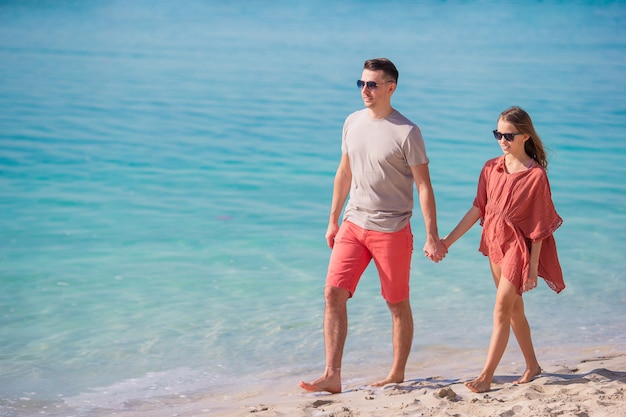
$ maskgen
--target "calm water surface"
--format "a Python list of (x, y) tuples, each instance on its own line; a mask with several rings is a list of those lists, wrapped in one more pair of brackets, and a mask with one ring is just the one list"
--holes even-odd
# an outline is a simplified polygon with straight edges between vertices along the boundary
[[(550, 152), (550, 176), (555, 204), (565, 223), (555, 234), (568, 288), (558, 297), (543, 284), (525, 298), (536, 344), (546, 362), (600, 347), (622, 353), (626, 345), (626, 263), (622, 254), (626, 237), (626, 8), (623, 4), (536, 2), (503, 5), (495, 2), (325, 2), (164, 2), (23, 2), (0, 3), (0, 414), (5, 415), (92, 415), (97, 407), (122, 409), (134, 400), (194, 392), (213, 394), (217, 401), (232, 391), (314, 375), (323, 367), (322, 290), (329, 253), (324, 238), (334, 172), (340, 157), (341, 126), (346, 115), (363, 106), (354, 83), (365, 59), (384, 55), (395, 62), (401, 73), (393, 104), (421, 127), (426, 142), (439, 213), (440, 233), (447, 233), (471, 205), (481, 164), (501, 152), (490, 135), (500, 111), (514, 103), (527, 109)], [(412, 359), (422, 362), (443, 352), (485, 351), (490, 333), (493, 290), (486, 260), (478, 252), (478, 226), (457, 243), (443, 264), (431, 264), (416, 253), (411, 283), (416, 329)], [(375, 271), (369, 269), (350, 307), (350, 333), (346, 349), (346, 367), (386, 367), (391, 356), (389, 315), (380, 296)], [(417, 250), (423, 245), (423, 226), (419, 215), (413, 221)]]

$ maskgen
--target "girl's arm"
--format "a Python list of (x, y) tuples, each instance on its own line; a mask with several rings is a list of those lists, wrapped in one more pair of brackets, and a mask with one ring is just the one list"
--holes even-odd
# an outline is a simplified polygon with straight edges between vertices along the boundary
[(445, 237), (442, 240), (447, 249), (457, 240), (463, 235), (479, 220), (480, 216), (480, 210), (476, 206), (472, 206), (470, 209), (460, 221), (456, 227)]
[(542, 245), (542, 241), (531, 242), (530, 257), (530, 266), (527, 280), (524, 281), (523, 291), (527, 291), (536, 287), (538, 278), (538, 267), (540, 254)]

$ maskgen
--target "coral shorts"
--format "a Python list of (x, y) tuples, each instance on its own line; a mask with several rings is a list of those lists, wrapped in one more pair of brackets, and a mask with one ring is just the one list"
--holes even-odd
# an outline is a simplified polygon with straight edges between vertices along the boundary
[(353, 296), (360, 278), (372, 259), (375, 263), (379, 274), (382, 296), (388, 303), (396, 303), (409, 299), (409, 285), (411, 260), (413, 249), (413, 235), (409, 224), (399, 231), (390, 233), (366, 230), (348, 221), (344, 221), (341, 226), (336, 236), (329, 264), (326, 285), (345, 289)]

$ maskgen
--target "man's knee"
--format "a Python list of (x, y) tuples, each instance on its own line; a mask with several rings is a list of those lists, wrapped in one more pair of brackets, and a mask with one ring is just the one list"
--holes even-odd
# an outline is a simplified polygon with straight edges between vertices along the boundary
[(332, 305), (341, 304), (345, 304), (350, 297), (350, 292), (345, 289), (333, 286), (326, 286), (324, 292), (325, 299), (326, 303)]
[(393, 303), (388, 301), (387, 304), (389, 309), (393, 315), (397, 315), (401, 316), (405, 314), (411, 314), (410, 299), (406, 299), (399, 302), (397, 302)]

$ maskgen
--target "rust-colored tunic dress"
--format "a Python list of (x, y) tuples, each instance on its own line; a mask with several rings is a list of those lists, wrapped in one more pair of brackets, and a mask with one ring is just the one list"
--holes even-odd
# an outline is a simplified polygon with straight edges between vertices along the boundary
[(532, 241), (543, 241), (539, 261), (538, 274), (545, 280), (549, 287), (558, 293), (565, 288), (553, 233), (562, 224), (562, 220), (555, 210), (546, 171), (536, 163), (525, 171), (509, 174), (506, 169), (504, 156), (487, 161), (483, 168), (479, 178), (477, 194), (473, 204), (480, 210), (480, 222), (483, 228), (479, 250), (493, 262), (501, 267), (503, 276), (509, 280), (517, 289), (518, 295), (523, 293), (523, 281), (527, 279), (530, 263), (530, 246)]

